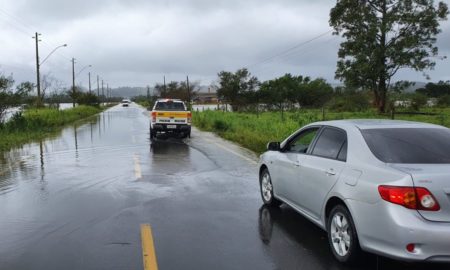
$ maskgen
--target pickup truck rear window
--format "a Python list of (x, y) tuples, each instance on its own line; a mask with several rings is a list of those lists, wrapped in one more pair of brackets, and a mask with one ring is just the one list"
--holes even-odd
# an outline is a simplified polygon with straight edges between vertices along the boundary
[(184, 111), (186, 110), (183, 103), (181, 102), (157, 102), (155, 106), (154, 110), (165, 111)]
[(387, 163), (424, 164), (450, 164), (450, 129), (424, 128), (388, 128), (386, 129), (369, 129), (361, 131), (366, 142), (373, 154), (380, 160)]

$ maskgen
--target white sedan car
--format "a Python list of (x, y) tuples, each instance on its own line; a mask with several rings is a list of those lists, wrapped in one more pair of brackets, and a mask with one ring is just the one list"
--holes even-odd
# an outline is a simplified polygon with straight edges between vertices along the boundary
[(327, 231), (331, 250), (336, 259), (345, 263), (356, 262), (362, 250), (402, 260), (415, 261), (450, 262), (450, 129), (440, 126), (415, 122), (384, 120), (343, 120), (314, 123), (304, 127), (293, 134), (281, 143), (273, 142), (268, 145), (268, 151), (261, 156), (259, 165), (260, 187), (263, 203), (272, 206), (277, 206), (283, 202), (290, 206), (311, 221)]
[(129, 105), (130, 103), (131, 105), (131, 100), (127, 99), (123, 99), (121, 103), (123, 107), (128, 107)]

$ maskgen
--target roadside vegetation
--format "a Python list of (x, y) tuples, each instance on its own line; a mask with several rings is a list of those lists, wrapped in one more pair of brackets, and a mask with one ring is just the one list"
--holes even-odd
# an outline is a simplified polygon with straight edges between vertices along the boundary
[[(100, 98), (92, 93), (79, 91), (79, 89), (61, 94), (59, 99), (55, 95), (45, 98), (45, 91), (43, 91), (43, 98), (44, 102), (40, 102), (38, 97), (33, 92), (34, 88), (34, 84), (30, 82), (24, 82), (16, 85), (12, 76), (5, 76), (0, 74), (0, 152), (22, 144), (42, 139), (57, 132), (66, 125), (99, 113), (105, 108), (100, 105)], [(75, 101), (78, 105), (77, 107), (59, 111), (58, 106), (61, 101), (65, 101), (64, 97), (70, 98), (70, 102)], [(12, 108), (16, 111), (12, 116), (7, 117), (7, 112), (11, 113)]]
[(8, 150), (13, 147), (45, 138), (60, 130), (66, 125), (74, 122), (94, 115), (102, 111), (101, 107), (86, 106), (82, 105), (75, 108), (64, 110), (46, 108), (36, 109), (29, 109), (22, 113), (16, 113), (10, 120), (5, 123), (0, 124), (0, 151)]
[[(284, 120), (281, 121), (279, 112), (263, 112), (258, 115), (255, 113), (237, 113), (217, 111), (211, 111), (197, 112), (193, 113), (193, 124), (201, 130), (213, 132), (224, 138), (235, 142), (259, 154), (265, 151), (267, 143), (271, 141), (281, 141), (296, 130), (303, 126), (316, 121), (328, 120), (351, 119), (368, 119), (376, 118), (389, 119), (391, 115), (385, 114), (378, 114), (375, 109), (366, 111), (354, 112), (335, 112), (325, 111), (325, 115), (321, 109), (308, 109), (289, 112), (285, 112)], [(438, 124), (450, 127), (450, 108), (428, 109), (423, 111), (423, 113), (429, 113), (434, 115), (429, 115), (425, 114), (421, 115), (399, 114), (395, 118), (399, 120), (416, 121)]]

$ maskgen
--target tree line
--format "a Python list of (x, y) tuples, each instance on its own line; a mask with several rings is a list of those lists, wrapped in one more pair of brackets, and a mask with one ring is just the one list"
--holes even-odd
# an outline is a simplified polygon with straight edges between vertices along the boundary
[[(37, 97), (34, 90), (35, 88), (35, 84), (27, 81), (16, 85), (12, 75), (7, 76), (0, 73), (0, 125), (5, 120), (5, 116), (8, 110), (12, 108), (21, 106), (34, 107), (44, 106), (45, 105), (37, 101)], [(46, 104), (51, 107), (57, 107), (61, 103), (69, 103), (74, 101), (78, 104), (85, 105), (98, 106), (100, 103), (100, 98), (94, 93), (84, 92), (80, 87), (76, 87), (75, 91), (70, 90), (62, 91), (62, 85), (58, 84), (50, 78), (44, 77), (42, 80), (42, 98)], [(47, 93), (49, 89), (53, 89), (53, 93)]]
[[(372, 108), (378, 108), (378, 100), (370, 90), (349, 85), (343, 85), (334, 87), (322, 78), (313, 78), (306, 76), (287, 74), (277, 78), (261, 82), (246, 69), (242, 68), (235, 72), (223, 71), (218, 74), (217, 94), (222, 103), (230, 104), (233, 111), (254, 111), (264, 110), (281, 112), (301, 108), (325, 108), (335, 111), (363, 111)], [(400, 81), (392, 84), (387, 92), (385, 110), (390, 111), (396, 106), (409, 108), (415, 111), (426, 105), (428, 100), (435, 100), (435, 105), (443, 107), (450, 106), (450, 81), (426, 84), (425, 88), (420, 88), (413, 92), (403, 92), (406, 88), (411, 87), (415, 83), (404, 81)], [(402, 102), (407, 105), (395, 105)]]

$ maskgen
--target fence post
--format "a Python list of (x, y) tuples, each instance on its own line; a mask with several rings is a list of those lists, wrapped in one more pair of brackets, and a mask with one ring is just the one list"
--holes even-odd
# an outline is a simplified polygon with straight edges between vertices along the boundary
[(322, 121), (325, 121), (325, 109), (326, 108), (322, 107)]
[(395, 107), (393, 106), (391, 110), (391, 119), (394, 120), (395, 118)]

